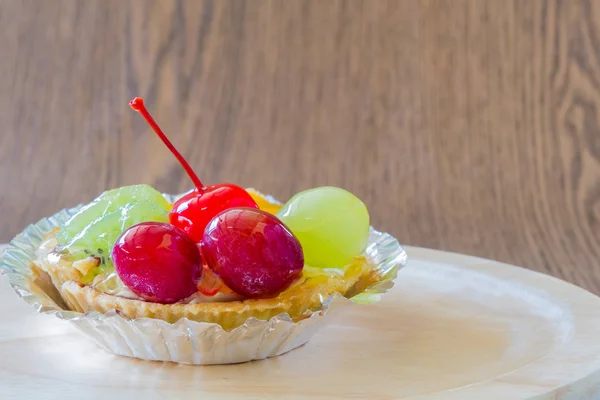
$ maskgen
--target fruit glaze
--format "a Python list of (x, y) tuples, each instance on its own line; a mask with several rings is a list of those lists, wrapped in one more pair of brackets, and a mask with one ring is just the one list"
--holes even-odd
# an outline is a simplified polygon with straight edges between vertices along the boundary
[(171, 143), (147, 110), (141, 98), (135, 98), (129, 105), (141, 114), (185, 169), (196, 188), (171, 203), (158, 191), (147, 185), (127, 186), (105, 192), (82, 208), (44, 242), (38, 251), (40, 262), (68, 265), (80, 272), (82, 283), (108, 294), (162, 304), (229, 301), (275, 297), (299, 282), (303, 274), (326, 274), (335, 269), (342, 270), (363, 253), (369, 237), (369, 215), (364, 203), (348, 191), (333, 187), (320, 187), (297, 193), (284, 206), (275, 208), (258, 193), (227, 183), (205, 186), (184, 158)]

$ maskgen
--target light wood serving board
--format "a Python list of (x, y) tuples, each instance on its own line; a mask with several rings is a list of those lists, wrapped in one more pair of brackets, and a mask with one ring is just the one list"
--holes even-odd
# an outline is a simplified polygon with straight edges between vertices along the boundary
[(377, 305), (349, 307), (333, 324), (323, 328), (307, 345), (277, 358), (230, 366), (190, 366), (135, 360), (107, 354), (67, 323), (51, 316), (39, 315), (15, 295), (4, 277), (0, 282), (0, 399), (24, 398), (73, 400), (120, 399), (342, 399), (485, 400), (530, 399), (579, 400), (600, 399), (600, 298), (562, 281), (523, 269), (473, 257), (417, 248), (407, 248), (410, 263), (399, 275), (394, 288)]

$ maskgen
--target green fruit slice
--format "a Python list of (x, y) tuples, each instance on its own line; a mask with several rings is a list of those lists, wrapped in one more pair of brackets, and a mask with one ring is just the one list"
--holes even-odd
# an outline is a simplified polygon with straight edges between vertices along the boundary
[(77, 234), (66, 244), (57, 248), (58, 252), (67, 253), (72, 261), (79, 260), (90, 257), (94, 257), (100, 260), (99, 266), (85, 276), (84, 281), (90, 280), (100, 272), (108, 272), (114, 267), (110, 255), (112, 249), (119, 236), (128, 228), (139, 223), (151, 221), (158, 222), (168, 222), (168, 211), (156, 204), (144, 201), (140, 201), (127, 204), (116, 210), (108, 213), (93, 221)]
[(160, 192), (148, 185), (133, 185), (107, 191), (103, 193), (92, 202), (85, 206), (69, 219), (57, 234), (57, 238), (60, 244), (65, 244), (71, 241), (89, 226), (111, 213), (130, 203), (139, 202), (151, 203), (166, 212), (170, 211), (171, 205)]

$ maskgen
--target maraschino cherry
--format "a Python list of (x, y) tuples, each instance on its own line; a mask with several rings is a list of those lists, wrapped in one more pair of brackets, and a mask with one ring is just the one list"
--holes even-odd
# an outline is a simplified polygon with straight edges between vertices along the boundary
[(246, 190), (236, 185), (226, 183), (208, 186), (204, 186), (187, 162), (167, 138), (146, 108), (142, 98), (136, 97), (130, 103), (130, 107), (141, 114), (159, 137), (179, 161), (195, 185), (195, 189), (175, 202), (169, 216), (170, 223), (186, 232), (197, 243), (201, 241), (206, 227), (213, 217), (222, 211), (234, 207), (243, 207), (258, 208), (258, 206)]

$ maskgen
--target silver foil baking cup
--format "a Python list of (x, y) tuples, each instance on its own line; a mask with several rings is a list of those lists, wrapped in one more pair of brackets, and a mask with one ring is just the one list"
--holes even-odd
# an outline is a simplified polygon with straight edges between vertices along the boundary
[[(226, 331), (219, 324), (193, 321), (185, 318), (173, 323), (151, 318), (128, 319), (113, 311), (102, 314), (97, 312), (80, 313), (68, 310), (55, 289), (33, 281), (31, 267), (35, 254), (46, 233), (63, 224), (83, 206), (63, 210), (28, 227), (13, 239), (5, 249), (0, 260), (0, 272), (8, 277), (9, 283), (21, 298), (41, 313), (54, 315), (73, 324), (84, 333), (95, 340), (98, 345), (113, 354), (143, 359), (201, 365), (238, 363), (281, 355), (308, 342), (315, 332), (334, 317), (336, 309), (357, 303), (368, 304), (378, 301), (383, 293), (392, 287), (397, 271), (406, 264), (407, 256), (397, 240), (388, 234), (379, 232), (371, 228), (365, 255), (383, 277), (379, 282), (348, 298), (336, 294), (324, 300), (321, 310), (316, 310), (308, 317), (294, 323), (288, 314), (280, 314), (268, 320), (249, 319), (242, 325), (230, 331)], [(180, 196), (168, 196), (170, 201)], [(270, 196), (269, 201), (276, 201)]]

